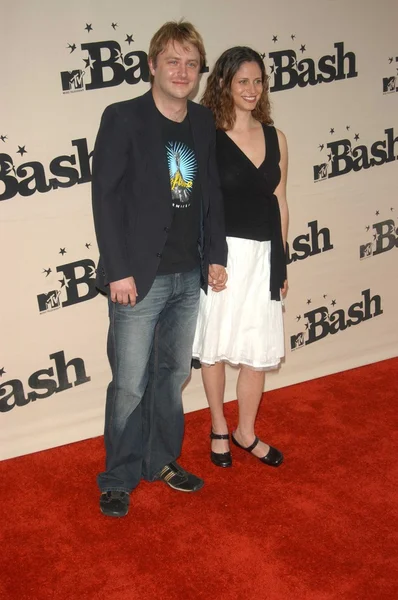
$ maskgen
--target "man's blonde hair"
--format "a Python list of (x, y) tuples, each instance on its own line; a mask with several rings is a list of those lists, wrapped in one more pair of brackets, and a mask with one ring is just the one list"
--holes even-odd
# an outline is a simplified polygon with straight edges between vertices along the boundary
[[(151, 60), (154, 67), (156, 67), (157, 58), (166, 48), (169, 42), (177, 42), (183, 46), (190, 45), (196, 47), (200, 56), (200, 70), (202, 70), (206, 63), (206, 57), (204, 45), (202, 37), (193, 25), (189, 22), (181, 20), (167, 22), (154, 34), (150, 42), (148, 57), (148, 61)], [(153, 83), (153, 77), (150, 73), (150, 82)]]

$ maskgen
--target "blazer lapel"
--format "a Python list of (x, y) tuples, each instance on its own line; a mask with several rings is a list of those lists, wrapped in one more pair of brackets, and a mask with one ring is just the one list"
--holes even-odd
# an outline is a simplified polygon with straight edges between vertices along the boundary
[(204, 210), (206, 215), (209, 202), (208, 195), (207, 174), (208, 148), (209, 142), (207, 138), (207, 132), (205, 128), (203, 128), (200, 117), (196, 111), (196, 105), (192, 102), (188, 101), (188, 111), (194, 144), (198, 167), (198, 174), (202, 192), (202, 198)]

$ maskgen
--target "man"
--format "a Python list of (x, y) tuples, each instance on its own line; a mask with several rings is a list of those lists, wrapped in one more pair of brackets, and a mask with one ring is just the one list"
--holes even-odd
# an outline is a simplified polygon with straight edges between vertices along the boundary
[(122, 517), (128, 513), (129, 495), (142, 478), (151, 481), (159, 479), (178, 491), (193, 492), (203, 487), (203, 481), (175, 463), (181, 451), (184, 425), (181, 391), (190, 371), (191, 355), (201, 283), (205, 290), (208, 282), (216, 292), (225, 288), (226, 246), (221, 197), (215, 159), (215, 130), (210, 111), (188, 100), (198, 83), (200, 70), (205, 65), (205, 54), (202, 38), (192, 25), (186, 22), (169, 22), (152, 37), (148, 56), (152, 89), (139, 98), (111, 105), (104, 111), (95, 146), (93, 161), (93, 211), (100, 256), (98, 268), (98, 287), (108, 293), (110, 325), (108, 339), (108, 354), (113, 377), (107, 391), (105, 423), (106, 470), (98, 476), (101, 512), (107, 516)]

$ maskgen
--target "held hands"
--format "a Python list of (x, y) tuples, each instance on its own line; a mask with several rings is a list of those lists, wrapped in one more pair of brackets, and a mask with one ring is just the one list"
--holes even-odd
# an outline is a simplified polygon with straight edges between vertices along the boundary
[(216, 264), (209, 264), (208, 280), (208, 284), (214, 292), (219, 292), (225, 289), (228, 277), (228, 275), (224, 266)]
[(138, 296), (134, 279), (133, 277), (128, 277), (123, 279), (110, 283), (110, 295), (112, 302), (117, 302), (125, 306), (129, 305), (133, 307), (136, 303), (136, 297)]

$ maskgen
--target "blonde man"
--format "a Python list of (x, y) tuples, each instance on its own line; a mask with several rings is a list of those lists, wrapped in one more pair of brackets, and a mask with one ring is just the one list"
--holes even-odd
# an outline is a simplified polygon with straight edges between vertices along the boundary
[(162, 480), (174, 490), (194, 493), (204, 485), (200, 478), (184, 470), (176, 461), (181, 452), (184, 424), (181, 390), (190, 372), (191, 354), (197, 316), (200, 286), (220, 291), (225, 287), (226, 246), (221, 197), (215, 157), (215, 130), (210, 110), (187, 100), (196, 88), (205, 60), (205, 52), (201, 36), (189, 22), (166, 22), (152, 38), (148, 56), (152, 88), (143, 96), (108, 106), (103, 115), (95, 146), (93, 162), (93, 212), (100, 255), (97, 286), (108, 294), (110, 322), (108, 340), (108, 354), (113, 377), (107, 391), (105, 425), (106, 468), (98, 477), (101, 511), (107, 516), (122, 517), (128, 513), (129, 495), (143, 477), (147, 481)]

